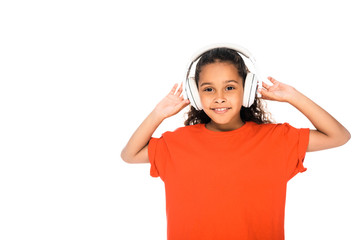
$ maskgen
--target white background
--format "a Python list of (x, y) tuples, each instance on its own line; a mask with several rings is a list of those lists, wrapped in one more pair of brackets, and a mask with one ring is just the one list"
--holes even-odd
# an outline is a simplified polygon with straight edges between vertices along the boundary
[[(190, 58), (198, 49), (215, 42), (229, 42), (243, 45), (255, 55), (264, 75), (269, 75), (296, 88), (312, 99), (338, 119), (352, 134), (352, 138), (344, 147), (307, 154), (304, 165), (309, 169), (288, 182), (285, 224), (286, 240), (347, 239), (360, 239), (359, 230), (359, 156), (358, 97), (360, 40), (358, 5), (357, 1), (227, 1), (100, 1), (13, 1), (0, 2), (0, 239), (166, 239), (166, 221), (164, 185), (160, 178), (152, 178), (149, 174), (150, 164), (128, 165), (120, 159), (120, 152), (134, 131), (162, 97), (166, 95), (174, 83), (182, 81)], [(277, 122), (288, 122), (297, 127), (312, 127), (308, 120), (288, 104), (270, 102), (268, 106)], [(181, 126), (184, 111), (160, 125), (154, 136)]]

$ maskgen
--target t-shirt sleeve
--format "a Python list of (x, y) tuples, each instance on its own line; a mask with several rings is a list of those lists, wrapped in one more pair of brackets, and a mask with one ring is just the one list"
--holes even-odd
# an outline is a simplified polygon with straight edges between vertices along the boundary
[(284, 131), (285, 149), (287, 165), (286, 171), (287, 181), (294, 177), (297, 173), (307, 171), (303, 164), (307, 149), (309, 141), (309, 134), (310, 130), (307, 128), (302, 128), (298, 129), (293, 127), (287, 123), (283, 124)]
[(165, 165), (167, 161), (168, 158), (170, 157), (168, 149), (165, 141), (163, 137), (159, 137), (161, 138), (151, 138), (148, 147), (148, 153), (150, 164), (150, 175), (153, 177), (159, 177), (159, 175), (162, 180), (164, 180), (165, 174)]

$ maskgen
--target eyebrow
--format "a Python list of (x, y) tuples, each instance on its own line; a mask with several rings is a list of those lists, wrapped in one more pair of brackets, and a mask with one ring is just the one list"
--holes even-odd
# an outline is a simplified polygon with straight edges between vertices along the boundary
[[(234, 80), (227, 80), (222, 83), (228, 83), (233, 82), (239, 84), (238, 81)], [(205, 85), (209, 85), (213, 84), (209, 82), (205, 82), (201, 84), (200, 87), (204, 86)]]

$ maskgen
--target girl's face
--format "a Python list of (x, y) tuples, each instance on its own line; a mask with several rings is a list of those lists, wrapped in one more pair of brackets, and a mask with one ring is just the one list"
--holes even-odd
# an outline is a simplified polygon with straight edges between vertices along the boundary
[(207, 126), (208, 129), (216, 131), (227, 131), (234, 130), (240, 127), (244, 124), (240, 117), (240, 112), (243, 100), (243, 79), (239, 75), (236, 68), (232, 63), (224, 62), (216, 62), (203, 66), (199, 76), (198, 88), (203, 109), (207, 115), (211, 118), (211, 122)]

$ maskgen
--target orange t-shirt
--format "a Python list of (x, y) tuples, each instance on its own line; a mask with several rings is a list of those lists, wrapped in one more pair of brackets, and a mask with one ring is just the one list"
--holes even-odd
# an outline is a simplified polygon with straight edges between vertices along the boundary
[(200, 124), (178, 128), (173, 132), (166, 132), (159, 138), (151, 138), (148, 148), (149, 158), (151, 164), (150, 173), (152, 177), (160, 177), (164, 181), (166, 197), (167, 231), (168, 240), (184, 239), (189, 240), (209, 239), (278, 240), (284, 239), (284, 217), (287, 182), (299, 172), (305, 172), (303, 163), (309, 139), (309, 129), (297, 129), (287, 124), (257, 124), (253, 122), (247, 122), (241, 128), (226, 132), (216, 132), (206, 129), (204, 124)]

